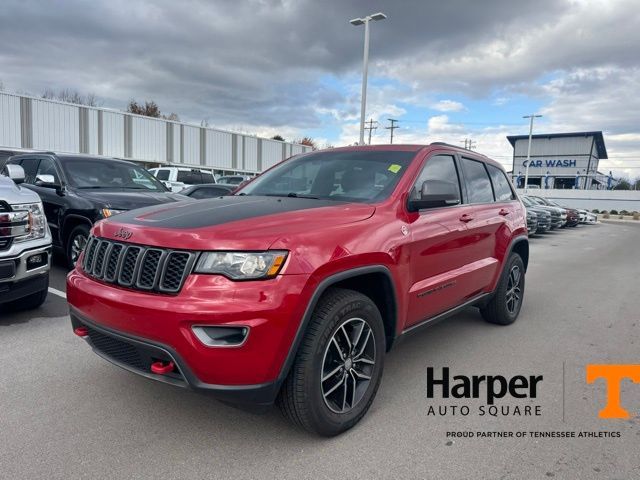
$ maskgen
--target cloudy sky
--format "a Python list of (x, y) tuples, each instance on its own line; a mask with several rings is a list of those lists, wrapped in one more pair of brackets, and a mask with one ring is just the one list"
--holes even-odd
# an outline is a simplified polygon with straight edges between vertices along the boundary
[(510, 166), (511, 149), (504, 135), (528, 133), (522, 115), (535, 112), (545, 115), (534, 127), (540, 133), (603, 129), (610, 159), (600, 169), (640, 178), (640, 10), (637, 0), (549, 0), (525, 1), (503, 0), (386, 0), (199, 0), (161, 1), (111, 0), (65, 1), (3, 0), (0, 12), (0, 77), (4, 90), (40, 94), (47, 88), (70, 88), (95, 93), (104, 107), (124, 109), (129, 99), (155, 100), (164, 113), (174, 112), (187, 121), (265, 135), (279, 134), (289, 139), (311, 136), (321, 144), (344, 145), (358, 140), (363, 28), (351, 26), (347, 20), (382, 10), (389, 19), (372, 24), (369, 90), (367, 117), (379, 121), (372, 143), (388, 143), (387, 117), (399, 119), (396, 142), (423, 143), (440, 140), (458, 144), (465, 138), (472, 138), (479, 150)]

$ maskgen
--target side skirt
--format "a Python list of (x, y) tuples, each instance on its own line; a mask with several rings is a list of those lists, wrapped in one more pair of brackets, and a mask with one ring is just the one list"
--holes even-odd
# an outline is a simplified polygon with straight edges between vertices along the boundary
[(424, 328), (438, 323), (460, 312), (470, 306), (478, 305), (489, 300), (493, 293), (484, 293), (473, 297), (462, 304), (437, 315), (426, 319), (404, 330), (395, 340), (399, 341), (403, 339), (408, 335)]

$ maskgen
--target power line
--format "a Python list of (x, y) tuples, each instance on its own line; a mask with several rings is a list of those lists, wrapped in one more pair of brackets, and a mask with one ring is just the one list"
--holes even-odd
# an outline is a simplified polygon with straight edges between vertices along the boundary
[(389, 127), (385, 127), (385, 129), (389, 129), (390, 131), (390, 144), (393, 144), (393, 141), (394, 131), (396, 129), (400, 127), (396, 126), (395, 127), (395, 123), (399, 122), (398, 121), (397, 119), (393, 119), (389, 118), (388, 121), (392, 123), (391, 124)]
[(372, 130), (376, 130), (378, 127), (378, 122), (371, 119), (367, 122), (364, 123), (369, 125), (365, 126), (364, 129), (369, 131), (368, 136), (368, 142), (369, 146), (371, 144)]

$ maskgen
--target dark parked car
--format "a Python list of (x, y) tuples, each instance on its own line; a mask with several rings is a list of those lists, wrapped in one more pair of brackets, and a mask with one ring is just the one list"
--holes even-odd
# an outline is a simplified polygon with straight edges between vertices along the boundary
[(521, 199), (526, 208), (527, 211), (531, 211), (537, 215), (537, 227), (535, 233), (545, 233), (551, 229), (552, 220), (551, 213), (547, 210), (541, 207), (530, 199), (525, 196), (522, 196)]
[(522, 196), (523, 203), (528, 206), (536, 206), (537, 208), (545, 210), (550, 213), (551, 217), (551, 230), (557, 229), (562, 227), (566, 222), (566, 218), (567, 214), (565, 209), (558, 207), (546, 205), (539, 197), (529, 196)]
[(220, 184), (203, 184), (199, 185), (193, 185), (185, 188), (179, 192), (182, 195), (188, 196), (194, 199), (201, 199), (212, 198), (229, 195), (235, 191), (238, 187), (234, 185)]
[(537, 214), (529, 209), (526, 209), (526, 213), (527, 229), (529, 235), (535, 233), (538, 227), (537, 226)]
[(22, 154), (11, 157), (6, 164), (21, 165), (25, 172), (24, 186), (38, 193), (43, 202), (46, 218), (52, 234), (53, 246), (63, 251), (69, 267), (73, 267), (88, 239), (91, 226), (97, 221), (131, 209), (188, 199), (184, 196), (170, 193), (164, 185), (144, 169), (130, 162), (111, 158), (84, 155), (58, 154), (48, 152), (33, 154)]

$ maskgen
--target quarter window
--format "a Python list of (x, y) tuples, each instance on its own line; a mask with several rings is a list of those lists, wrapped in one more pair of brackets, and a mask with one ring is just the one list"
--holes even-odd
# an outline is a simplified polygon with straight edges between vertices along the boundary
[(411, 199), (419, 199), (421, 195), (421, 191), (423, 183), (428, 180), (436, 180), (448, 182), (454, 184), (455, 188), (458, 193), (458, 201), (460, 198), (460, 188), (459, 179), (454, 159), (451, 155), (435, 155), (427, 160), (426, 164), (417, 179), (411, 192)]
[(465, 181), (467, 192), (469, 199), (469, 203), (489, 203), (494, 202), (494, 198), (491, 183), (486, 169), (484, 163), (466, 158), (462, 158), (462, 162), (465, 176)]
[(487, 169), (491, 178), (494, 190), (496, 201), (501, 202), (512, 200), (514, 197), (512, 190), (508, 181), (503, 171), (500, 169), (492, 165), (487, 165)]

